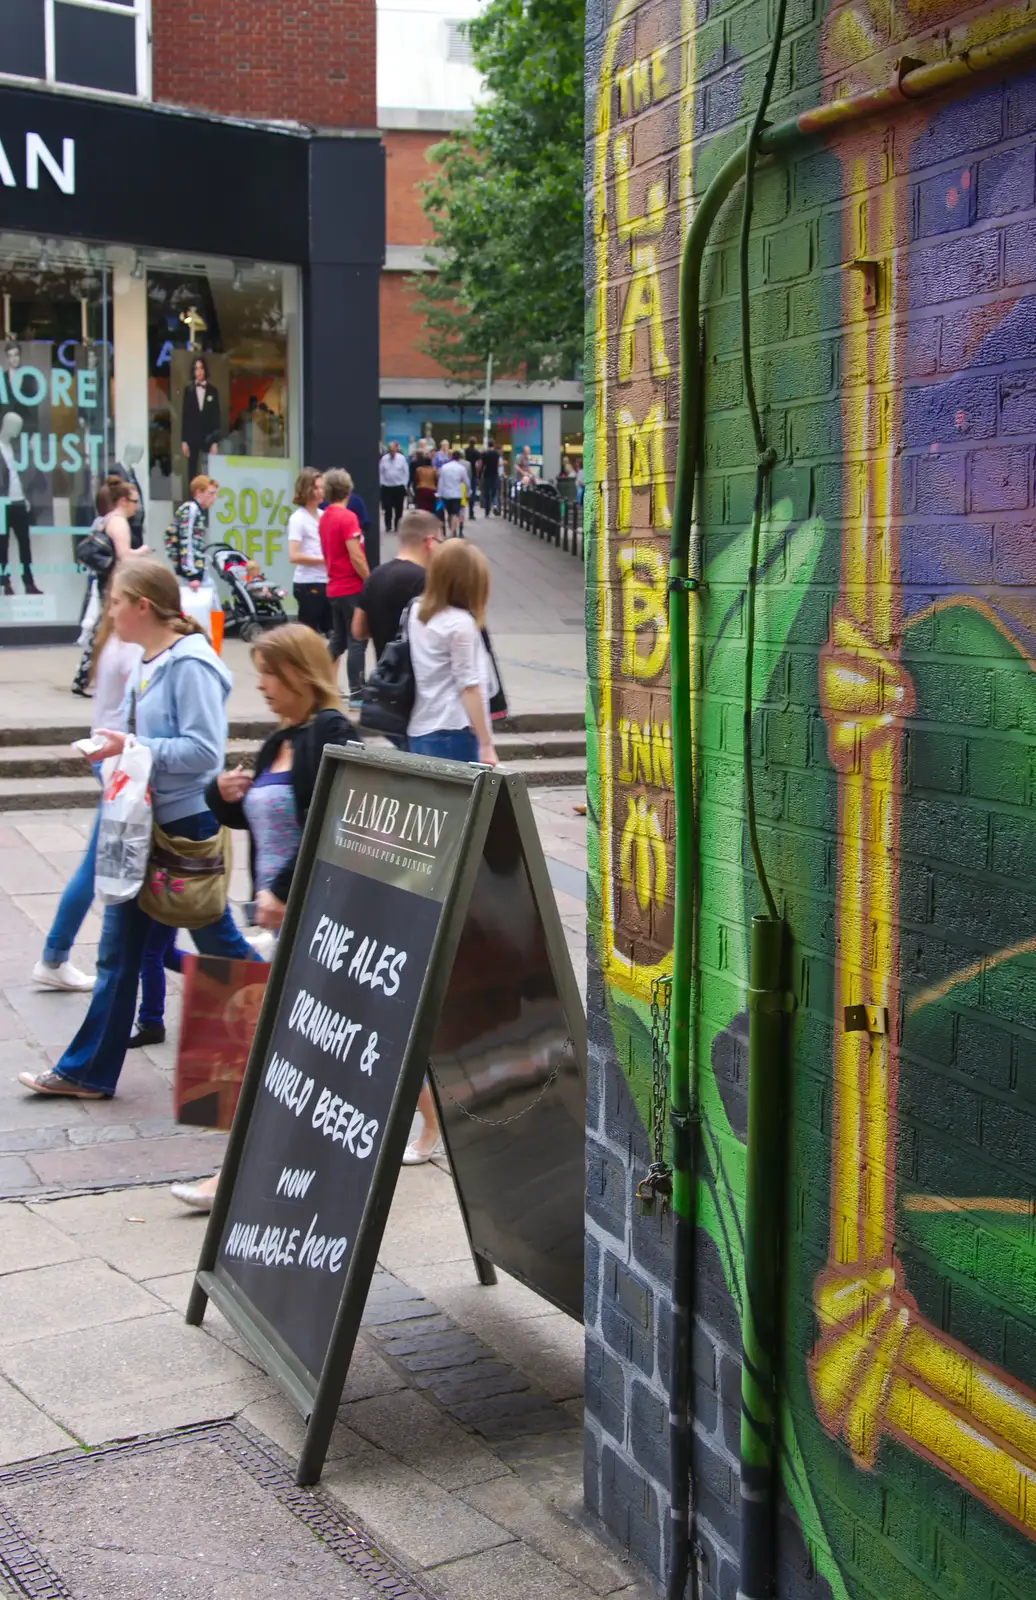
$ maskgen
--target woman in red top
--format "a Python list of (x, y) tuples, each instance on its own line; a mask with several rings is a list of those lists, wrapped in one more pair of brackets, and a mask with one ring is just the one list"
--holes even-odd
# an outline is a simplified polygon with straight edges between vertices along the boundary
[(331, 651), (334, 662), (346, 653), (351, 708), (359, 706), (363, 677), (365, 643), (352, 637), (352, 618), (365, 580), (369, 573), (362, 532), (356, 515), (347, 509), (345, 504), (353, 488), (352, 478), (343, 468), (332, 468), (323, 473), (324, 489), (327, 503), (319, 522), (319, 534), (328, 575), (327, 596), (331, 609), (333, 625)]

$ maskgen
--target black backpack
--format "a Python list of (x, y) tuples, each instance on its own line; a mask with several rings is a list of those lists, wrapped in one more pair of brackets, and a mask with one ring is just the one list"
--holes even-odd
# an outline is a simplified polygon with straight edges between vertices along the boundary
[(399, 736), (406, 733), (416, 694), (416, 686), (411, 657), (408, 628), (410, 610), (414, 602), (410, 603), (401, 615), (399, 634), (386, 647), (362, 690), (362, 704), (359, 714), (360, 726), (372, 731)]

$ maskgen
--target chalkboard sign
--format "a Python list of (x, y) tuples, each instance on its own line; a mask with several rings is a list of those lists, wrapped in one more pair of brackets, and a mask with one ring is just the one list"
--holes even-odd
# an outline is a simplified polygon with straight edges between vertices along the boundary
[[(187, 1321), (199, 1323), (209, 1297), (242, 1334), (310, 1423), (297, 1475), (301, 1484), (319, 1478), (421, 1085), (432, 1057), (458, 950), (487, 870), (486, 850), (505, 779), (491, 769), (351, 747), (326, 750), (190, 1302)], [(537, 1288), (536, 1250), (519, 1247), (513, 1267), (497, 1219), (487, 1228), (484, 1174), (474, 1186), (471, 1205), (454, 1170), (479, 1278), (491, 1284), (494, 1258)], [(573, 1235), (582, 1238), (582, 1139), (565, 1141), (567, 1187), (577, 1183), (578, 1201), (567, 1209), (562, 1264), (543, 1289), (560, 1304), (575, 1301), (582, 1289)], [(563, 1077), (570, 1100), (585, 1078), (582, 1010), (575, 995), (575, 1041), (555, 985), (547, 1026), (563, 1059), (546, 1087)], [(523, 858), (527, 843), (516, 834), (514, 801), (507, 800), (508, 854)], [(551, 894), (552, 947), (557, 958), (560, 927)], [(508, 915), (505, 895), (495, 914)]]

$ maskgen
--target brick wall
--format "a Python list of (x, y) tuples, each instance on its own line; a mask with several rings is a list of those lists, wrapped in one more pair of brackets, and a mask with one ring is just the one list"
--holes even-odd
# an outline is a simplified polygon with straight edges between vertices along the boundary
[[(1034, 964), (1036, 557), (1036, 77), (1025, 71), (798, 152), (760, 173), (750, 257), (754, 367), (768, 440), (778, 454), (760, 578), (752, 734), (762, 853), (794, 943), (795, 992), (784, 1217), (783, 1475), (777, 1588), (783, 1599), (1021, 1600), (1032, 1593), (1036, 1508), (1026, 1489), (1036, 1457), (1036, 1281), (1031, 1176), (1036, 1161)], [(632, 1194), (650, 1159), (652, 980), (669, 969), (674, 875), (666, 578), (678, 417), (677, 262), (692, 203), (742, 136), (761, 84), (773, 8), (714, 0), (694, 17), (673, 0), (588, 7), (587, 278), (593, 326), (587, 343), (591, 725), (591, 1094), (588, 1114), (587, 1503), (657, 1575), (667, 1560), (668, 1223), (639, 1215)], [(747, 921), (761, 907), (745, 835), (742, 742), (743, 617), (755, 454), (745, 409), (738, 326), (738, 188), (715, 228), (705, 270), (707, 390), (697, 563), (708, 585), (692, 606), (699, 893), (696, 1049), (704, 1129), (698, 1156), (694, 1370), (694, 1536), (703, 1600), (731, 1600), (737, 1588), (737, 1468), (745, 1125)], [(944, 0), (937, 13), (791, 1), (771, 119), (887, 83), (903, 54), (930, 60), (1009, 26)], [(887, 1007), (887, 1034), (847, 1030), (846, 1003)], [(863, 261), (877, 262), (878, 305), (865, 305)]]
[(380, 370), (382, 378), (438, 378), (443, 376), (442, 369), (419, 349), (424, 328), (423, 318), (413, 307), (413, 295), (407, 283), (407, 274), (399, 272), (383, 272), (380, 281)]
[[(431, 176), (433, 168), (427, 159), (427, 151), (442, 139), (443, 134), (414, 130), (387, 130), (382, 134), (386, 152), (386, 240), (389, 245), (423, 245), (433, 236), (431, 226), (421, 207), (420, 184)], [(406, 273), (383, 272), (381, 283), (381, 375), (385, 378), (445, 378), (445, 370), (418, 348), (424, 336), (424, 319), (414, 307), (414, 295), (406, 283)]]
[(382, 135), (386, 153), (386, 239), (388, 244), (413, 245), (426, 243), (432, 236), (431, 226), (421, 207), (420, 184), (432, 176), (433, 168), (427, 159), (427, 152), (444, 136), (415, 130), (386, 130)]
[(375, 127), (376, 6), (373, 0), (308, 0), (305, 7), (284, 4), (279, 0), (152, 0), (153, 99), (188, 108), (261, 120), (289, 120), (322, 128)]

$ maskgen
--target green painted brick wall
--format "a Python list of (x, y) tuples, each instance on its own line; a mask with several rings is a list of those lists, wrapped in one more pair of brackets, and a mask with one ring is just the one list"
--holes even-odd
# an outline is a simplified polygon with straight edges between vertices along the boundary
[[(767, 439), (778, 454), (761, 568), (752, 738), (762, 853), (794, 940), (796, 1010), (785, 1161), (783, 1443), (778, 1589), (781, 1597), (1025, 1600), (1036, 1586), (1036, 912), (1036, 598), (1036, 75), (1024, 65), (961, 96), (909, 110), (760, 170), (750, 252), (753, 358)], [(677, 259), (694, 200), (742, 137), (761, 85), (774, 5), (636, 0), (587, 8), (587, 422), (591, 920), (586, 1479), (588, 1504), (656, 1575), (666, 1568), (669, 1223), (637, 1213), (632, 1194), (650, 1159), (651, 981), (669, 968), (673, 891), (671, 795), (623, 765), (621, 725), (669, 720), (664, 581), (679, 413)], [(702, 1102), (694, 1376), (696, 1581), (705, 1600), (737, 1590), (737, 1436), (745, 1127), (747, 920), (760, 907), (745, 836), (741, 716), (747, 547), (755, 458), (740, 361), (737, 190), (719, 216), (703, 275), (707, 380), (697, 557), (706, 586), (694, 610), (693, 679), (700, 860), (698, 1066)], [(890, 82), (898, 57), (933, 59), (1020, 24), (1008, 10), (791, 1), (771, 118)], [(855, 1055), (842, 1015), (849, 1000), (887, 1004), (891, 1031)], [(879, 308), (864, 309), (859, 258), (881, 262)], [(625, 139), (631, 174), (623, 192), (612, 152)], [(661, 223), (645, 205), (651, 184), (666, 196)]]

